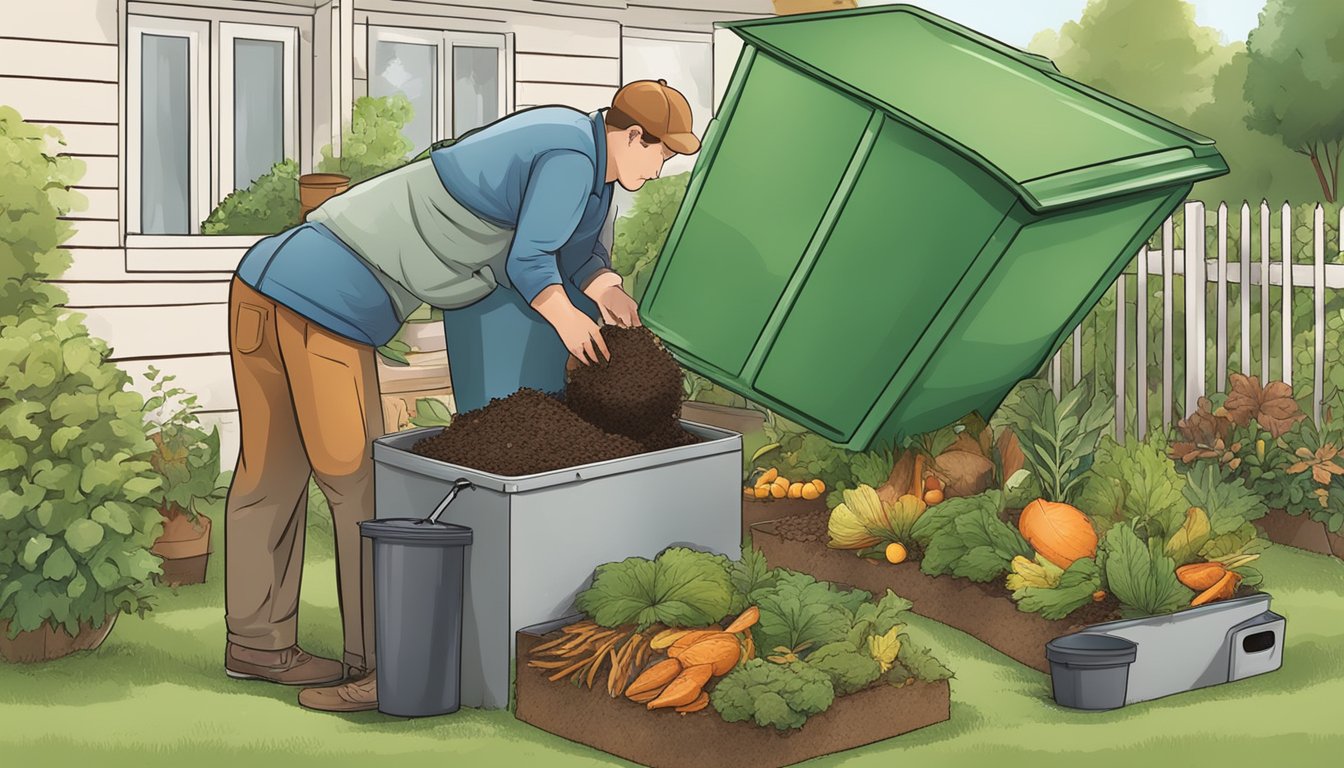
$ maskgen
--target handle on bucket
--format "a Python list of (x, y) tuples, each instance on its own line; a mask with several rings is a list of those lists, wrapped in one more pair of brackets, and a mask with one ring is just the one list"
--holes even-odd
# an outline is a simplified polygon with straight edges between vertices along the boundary
[(446, 510), (461, 490), (475, 487), (470, 481), (464, 478), (456, 480), (448, 493), (426, 520), (431, 523), (437, 523), (439, 518)]

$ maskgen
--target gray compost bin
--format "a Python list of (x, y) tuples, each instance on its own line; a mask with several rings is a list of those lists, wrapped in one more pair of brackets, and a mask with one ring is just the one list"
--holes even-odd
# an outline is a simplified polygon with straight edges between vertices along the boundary
[(505, 477), (415, 455), (410, 447), (441, 428), (412, 430), (380, 438), (374, 445), (377, 518), (423, 517), (436, 508), (457, 480), (467, 480), (474, 486), (461, 492), (439, 519), (473, 529), (473, 542), (466, 552), (461, 659), (461, 705), (470, 707), (503, 708), (509, 703), (511, 658), (516, 630), (574, 613), (574, 596), (589, 584), (596, 565), (632, 557), (652, 557), (669, 546), (681, 545), (738, 558), (741, 541), (742, 442), (739, 434), (685, 421), (682, 426), (704, 440), (697, 444), (527, 476)]
[(1058, 704), (1068, 707), (1089, 710), (1105, 710), (1123, 707), (1125, 703), (1129, 667), (1136, 657), (1137, 644), (1123, 638), (1100, 634), (1074, 634), (1057, 638), (1047, 644), (1046, 653), (1050, 663), (1053, 695)]
[[(1093, 665), (1104, 664), (1105, 649), (1085, 644), (1115, 641), (1116, 654), (1125, 643), (1133, 648), (1133, 657), (1128, 664), (1122, 703), (1128, 705), (1273, 672), (1281, 668), (1287, 619), (1271, 610), (1271, 595), (1260, 593), (1189, 608), (1170, 614), (1099, 624), (1057, 639), (1047, 645), (1057, 703), (1071, 707), (1082, 697), (1114, 695), (1099, 667), (1092, 667), (1093, 673), (1081, 667), (1090, 646)], [(1069, 690), (1070, 685), (1086, 686), (1098, 684), (1108, 690)], [(1073, 660), (1073, 666), (1056, 667), (1056, 659)]]
[(460, 658), (465, 551), (472, 541), (472, 530), (438, 521), (455, 496), (470, 484), (458, 482), (428, 518), (383, 519), (362, 522), (361, 535), (372, 540), (375, 602), (375, 646), (378, 662), (379, 711), (392, 716), (417, 717), (450, 714), (460, 708)]

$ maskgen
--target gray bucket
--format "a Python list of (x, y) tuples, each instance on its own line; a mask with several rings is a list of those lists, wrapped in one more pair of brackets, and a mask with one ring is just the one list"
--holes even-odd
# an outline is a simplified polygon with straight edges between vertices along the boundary
[(1137, 656), (1137, 644), (1124, 638), (1103, 634), (1078, 633), (1057, 638), (1047, 643), (1046, 654), (1050, 664), (1054, 700), (1062, 706), (1086, 710), (1107, 710), (1119, 708), (1125, 705), (1130, 666)]
[(406, 717), (420, 717), (453, 713), (460, 708), (464, 565), (466, 548), (472, 543), (472, 528), (438, 522), (438, 518), (460, 490), (472, 487), (468, 481), (458, 481), (429, 518), (393, 518), (360, 522), (361, 535), (372, 540), (375, 623), (375, 648), (378, 672), (378, 710), (385, 714)]

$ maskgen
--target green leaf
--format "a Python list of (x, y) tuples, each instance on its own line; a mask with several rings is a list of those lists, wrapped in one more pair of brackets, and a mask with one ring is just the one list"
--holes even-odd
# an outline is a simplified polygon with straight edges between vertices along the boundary
[(84, 466), (80, 478), (80, 490), (87, 495), (113, 490), (122, 484), (124, 480), (124, 471), (119, 457), (112, 460), (93, 459)]
[(1126, 614), (1143, 616), (1167, 614), (1189, 604), (1194, 595), (1176, 579), (1174, 561), (1162, 554), (1160, 541), (1156, 540), (1147, 545), (1137, 536), (1131, 523), (1126, 522), (1111, 528), (1103, 539), (1102, 548), (1105, 552), (1105, 575), (1108, 589), (1121, 603)]
[(85, 431), (79, 427), (62, 427), (52, 432), (51, 443), (53, 451), (58, 454), (63, 454), (71, 441), (75, 440)]
[(129, 501), (136, 501), (151, 497), (161, 484), (159, 479), (151, 477), (132, 477), (122, 485), (124, 498)]
[(103, 541), (104, 535), (104, 530), (102, 526), (91, 520), (75, 520), (66, 530), (64, 538), (68, 546), (76, 552), (81, 553), (87, 553)]
[(148, 580), (151, 575), (161, 572), (160, 564), (161, 560), (146, 549), (138, 548), (121, 558), (119, 563), (121, 571), (132, 580), (142, 582)]
[(34, 402), (20, 401), (0, 409), (0, 430), (17, 439), (32, 441), (38, 440), (41, 436), (41, 430), (31, 422), (30, 417), (46, 410), (43, 404)]
[(44, 578), (55, 581), (63, 580), (73, 574), (76, 569), (76, 565), (68, 550), (64, 547), (58, 547), (50, 553), (44, 561), (42, 573)]
[(1102, 588), (1102, 573), (1097, 561), (1091, 558), (1084, 558), (1075, 561), (1062, 575), (1058, 584), (1055, 588), (1028, 587), (1014, 592), (1013, 596), (1021, 611), (1038, 613), (1047, 620), (1061, 619), (1091, 601), (1094, 593)]
[[(988, 581), (1008, 571), (1013, 557), (1020, 555), (1030, 558), (1035, 552), (1013, 526), (1000, 519), (1002, 492), (990, 491), (967, 499), (970, 503), (958, 506), (955, 517), (935, 524), (936, 532), (929, 538), (921, 565), (922, 572), (933, 576), (950, 574), (981, 582)], [(920, 521), (949, 504), (945, 502), (931, 508)], [(919, 535), (917, 522), (915, 536)]]
[(50, 415), (52, 419), (60, 421), (69, 426), (80, 426), (99, 420), (98, 396), (94, 392), (77, 392), (58, 395), (52, 402), (50, 409)]
[(44, 534), (38, 533), (27, 541), (18, 562), (30, 571), (36, 567), (38, 560), (53, 546), (53, 541)]
[(743, 611), (752, 603), (754, 594), (774, 584), (777, 574), (769, 568), (762, 552), (754, 547), (749, 539), (743, 542), (741, 558), (729, 565), (729, 575), (733, 590), (733, 597), (728, 614), (735, 616)]
[(382, 358), (389, 363), (396, 366), (409, 366), (409, 361), (404, 352), (392, 345), (396, 342), (378, 347), (377, 351)]
[(806, 643), (814, 649), (829, 643), (845, 639), (852, 625), (852, 614), (871, 597), (867, 592), (842, 590), (833, 585), (818, 581), (806, 574), (782, 571), (773, 586), (757, 592), (752, 596), (760, 611), (760, 619), (752, 631), (757, 648), (768, 649), (779, 647), (796, 648)]
[(27, 463), (28, 453), (23, 447), (10, 440), (0, 438), (0, 472), (5, 472), (23, 467)]
[(116, 586), (121, 579), (121, 575), (116, 565), (109, 561), (105, 560), (93, 566), (91, 569), (92, 574), (96, 583), (105, 590), (111, 589)]
[(448, 426), (452, 420), (452, 414), (443, 402), (434, 398), (419, 398), (416, 402), (416, 415), (410, 422), (417, 427)]
[(99, 523), (116, 532), (123, 535), (128, 535), (133, 531), (130, 516), (131, 510), (128, 506), (118, 502), (108, 502), (95, 508), (90, 517), (95, 522)]
[(73, 599), (78, 599), (83, 595), (88, 585), (88, 581), (82, 573), (77, 573), (67, 586), (66, 595)]
[(703, 627), (720, 620), (728, 613), (732, 597), (732, 590), (727, 571), (727, 558), (682, 548), (670, 548), (653, 560), (634, 558), (598, 566), (592, 586), (578, 595), (575, 605), (601, 626), (614, 627), (635, 622), (642, 629), (658, 622), (671, 627)]

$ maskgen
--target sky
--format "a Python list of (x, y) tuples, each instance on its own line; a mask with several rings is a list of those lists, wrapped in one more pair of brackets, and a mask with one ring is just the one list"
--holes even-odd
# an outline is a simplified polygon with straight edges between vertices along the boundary
[[(910, 4), (918, 6), (1018, 48), (1025, 48), (1036, 33), (1046, 28), (1057, 29), (1067, 21), (1079, 19), (1088, 0), (910, 0)], [(1246, 39), (1248, 32), (1255, 27), (1259, 11), (1263, 8), (1264, 0), (1191, 0), (1196, 10), (1196, 20), (1200, 25), (1213, 27), (1223, 32), (1223, 42)], [(858, 0), (859, 7), (887, 4), (885, 0)]]

